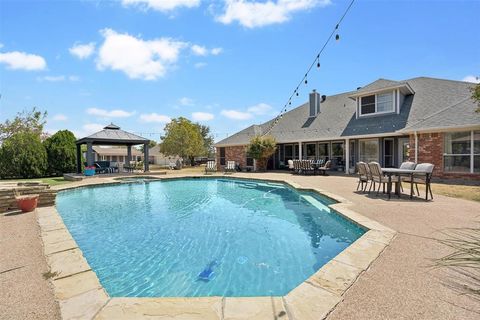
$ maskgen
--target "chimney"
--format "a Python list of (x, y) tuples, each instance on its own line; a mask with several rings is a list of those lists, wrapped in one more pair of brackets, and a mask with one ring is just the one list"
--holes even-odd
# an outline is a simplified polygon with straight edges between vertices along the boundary
[(309, 117), (316, 117), (320, 112), (320, 94), (314, 89), (309, 95)]

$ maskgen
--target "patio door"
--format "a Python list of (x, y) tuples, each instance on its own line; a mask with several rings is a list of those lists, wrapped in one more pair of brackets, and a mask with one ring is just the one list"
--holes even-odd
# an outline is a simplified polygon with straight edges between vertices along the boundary
[(392, 138), (387, 138), (385, 139), (384, 140), (384, 153), (383, 166), (387, 168), (395, 167), (394, 166), (394, 139)]
[(409, 139), (408, 137), (406, 138), (399, 138), (398, 141), (398, 154), (399, 164), (409, 160), (409, 151), (410, 147), (409, 143)]

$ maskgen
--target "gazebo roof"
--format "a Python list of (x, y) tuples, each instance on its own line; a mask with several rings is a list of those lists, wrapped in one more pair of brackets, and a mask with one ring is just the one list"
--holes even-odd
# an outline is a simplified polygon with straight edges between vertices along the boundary
[(104, 143), (110, 145), (131, 145), (148, 143), (149, 139), (144, 138), (140, 136), (122, 130), (117, 126), (111, 123), (102, 130), (89, 136), (80, 139), (76, 141), (76, 144), (86, 144), (84, 143), (100, 144)]

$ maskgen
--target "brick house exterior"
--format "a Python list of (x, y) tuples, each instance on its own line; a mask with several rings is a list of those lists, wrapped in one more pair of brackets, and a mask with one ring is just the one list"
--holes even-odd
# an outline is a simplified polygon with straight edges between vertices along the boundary
[(269, 134), (277, 140), (277, 151), (269, 161), (268, 169), (285, 169), (290, 159), (314, 159), (331, 160), (334, 169), (348, 173), (354, 172), (357, 161), (377, 161), (384, 167), (397, 167), (404, 161), (435, 164), (433, 178), (480, 180), (480, 113), (475, 111), (479, 106), (471, 98), (472, 83), (423, 77), (399, 81), (380, 79), (356, 90), (327, 97), (321, 95), (314, 90), (309, 96), (309, 101), (283, 114), (281, 118), (276, 118), (259, 125), (253, 125), (217, 143), (217, 165), (221, 170), (223, 161), (233, 160), (242, 167), (248, 166), (246, 147), (253, 136)]

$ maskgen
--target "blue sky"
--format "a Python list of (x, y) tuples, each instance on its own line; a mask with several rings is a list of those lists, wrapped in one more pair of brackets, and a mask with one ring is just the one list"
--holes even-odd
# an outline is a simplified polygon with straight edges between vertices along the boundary
[[(125, 129), (142, 134), (147, 138), (158, 140), (159, 136), (146, 133), (161, 133), (166, 121), (175, 117), (182, 116), (210, 125), (217, 141), (253, 123), (261, 123), (279, 112), (350, 1), (322, 0), (227, 0), (223, 1), (189, 0), (45, 1), (0, 0), (0, 122), (12, 117), (18, 112), (35, 106), (49, 113), (47, 128), (50, 132), (67, 128), (79, 136), (94, 132), (111, 121)], [(307, 86), (302, 86), (293, 106), (306, 102), (312, 88), (326, 95), (353, 90), (381, 77), (397, 80), (420, 76), (474, 81), (480, 74), (480, 46), (479, 23), (480, 1), (373, 1), (357, 0), (339, 29), (340, 41), (332, 41), (321, 56), (321, 69), (311, 72)]]

